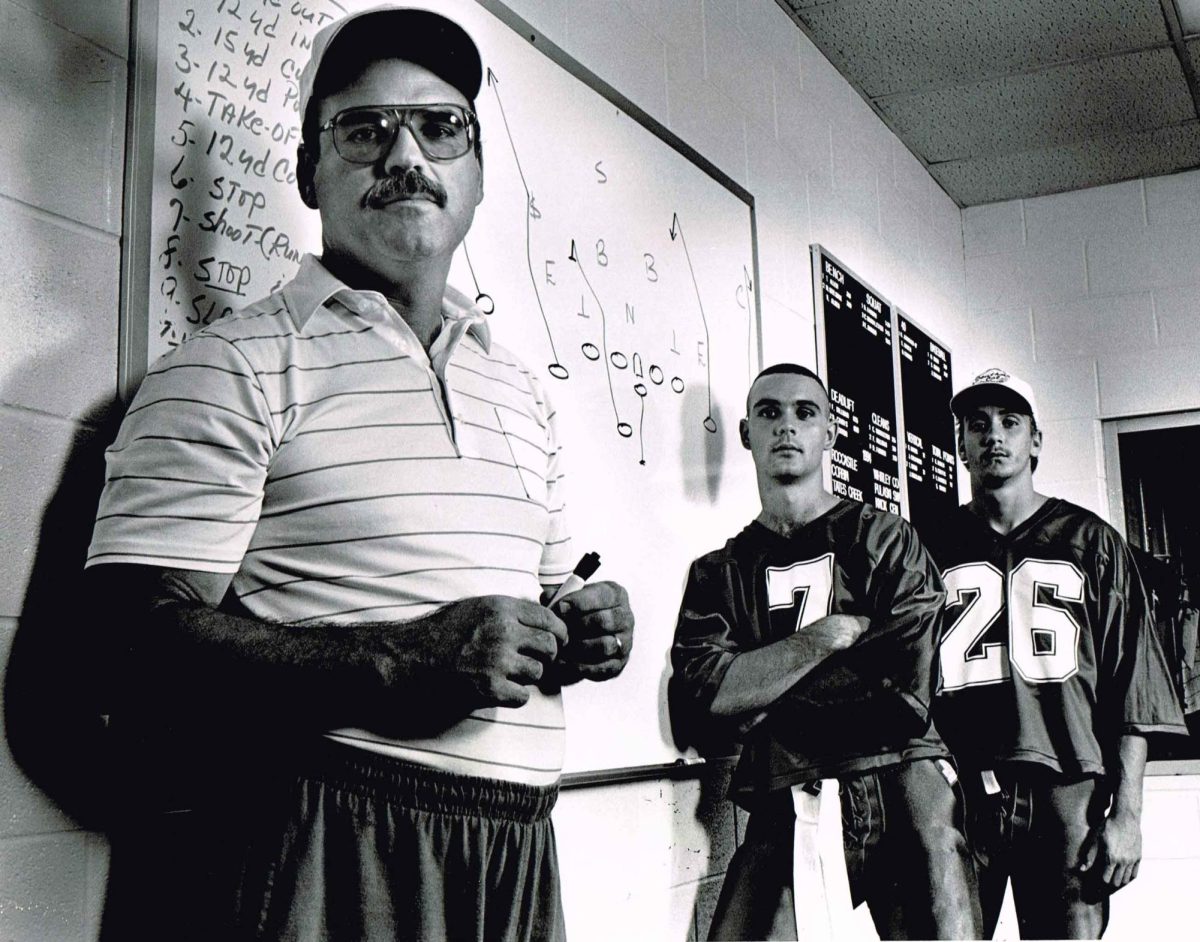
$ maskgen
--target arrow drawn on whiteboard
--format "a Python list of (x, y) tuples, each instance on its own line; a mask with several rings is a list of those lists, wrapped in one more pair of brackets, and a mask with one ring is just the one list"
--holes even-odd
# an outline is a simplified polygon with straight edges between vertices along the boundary
[[(644, 429), (645, 411), (645, 405), (647, 393), (647, 388), (645, 384), (640, 381), (634, 385), (634, 391), (638, 395), (640, 402), (640, 409), (638, 433), (640, 454), (639, 465), (646, 465), (645, 456)], [(641, 375), (636, 365), (639, 358), (635, 353), (635, 375)]]
[(640, 399), (639, 434), (639, 447), (640, 451), (639, 464), (644, 466), (646, 463), (645, 458), (644, 435), (645, 399), (643, 395)]
[(545, 311), (532, 265), (531, 233), (530, 229), (533, 212), (533, 195), (530, 190), (521, 166), (514, 139), (511, 132), (498, 88), (499, 81), (490, 66), (487, 70), (487, 83), (493, 90), (525, 195), (525, 205), (523, 209), (526, 233), (525, 244), (527, 267), (534, 294), (547, 334), (553, 360), (548, 366), (549, 373), (557, 379), (566, 379), (569, 375), (569, 371), (559, 360), (552, 332)]
[(476, 292), (475, 301), (485, 315), (489, 315), (493, 313), (495, 308), (493, 299), (487, 294), (481, 291), (478, 280), (473, 267), (465, 239), (462, 245), (464, 255)]
[(632, 434), (632, 427), (629, 423), (622, 421), (615, 397), (612, 380), (609, 352), (607, 346), (607, 322), (602, 303), (591, 284), (583, 267), (577, 256), (575, 239), (572, 239), (569, 257), (571, 261), (575, 262), (588, 289), (595, 301), (600, 313), (602, 336), (602, 347), (606, 377), (610, 393), (610, 397), (617, 422), (617, 429), (619, 436), (629, 438)]
[(705, 335), (705, 364), (707, 372), (706, 392), (708, 401), (707, 415), (703, 423), (706, 430), (715, 434), (717, 426), (712, 413), (711, 351), (708, 325), (692, 262), (683, 233), (682, 227), (677, 213), (674, 213), (669, 233), (673, 242), (678, 238), (683, 248), (689, 271), (696, 295)]

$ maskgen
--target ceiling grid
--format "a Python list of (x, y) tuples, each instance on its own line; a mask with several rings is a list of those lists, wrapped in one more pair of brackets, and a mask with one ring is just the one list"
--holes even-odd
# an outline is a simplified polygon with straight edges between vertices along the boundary
[(1172, 0), (868, 0), (776, 0), (960, 207), (1037, 196), (1200, 167), (1200, 36), (1188, 35)]

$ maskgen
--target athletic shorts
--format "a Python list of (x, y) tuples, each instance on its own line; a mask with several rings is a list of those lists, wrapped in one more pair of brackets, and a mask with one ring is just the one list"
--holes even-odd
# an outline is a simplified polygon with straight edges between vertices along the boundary
[[(853, 904), (866, 900), (880, 938), (974, 938), (978, 936), (979, 908), (971, 857), (963, 829), (963, 804), (960, 792), (943, 771), (950, 764), (938, 759), (921, 759), (840, 779), (840, 791), (844, 850)], [(729, 865), (710, 930), (711, 939), (797, 939), (792, 890), (794, 812), (791, 796), (785, 788), (751, 812), (746, 838)]]
[(540, 787), (447, 774), (340, 744), (322, 742), (301, 762), (299, 774), (274, 776), (261, 787), (246, 787), (237, 807), (225, 804), (186, 815), (162, 815), (113, 847), (119, 894), (105, 916), (103, 939), (287, 940), (291, 942), (393, 942), (397, 940), (469, 940), (513, 942), (566, 939), (551, 813), (558, 786)]
[(1109, 895), (1097, 868), (1082, 874), (1077, 870), (1087, 835), (1103, 821), (1109, 800), (1109, 789), (1096, 778), (1070, 780), (1036, 767), (1014, 765), (993, 770), (998, 791), (988, 791), (979, 770), (962, 771), (968, 806), (968, 834), (976, 856), (985, 936), (990, 939), (998, 920), (1007, 882), (1011, 878), (1021, 938), (1099, 938), (1108, 921)]

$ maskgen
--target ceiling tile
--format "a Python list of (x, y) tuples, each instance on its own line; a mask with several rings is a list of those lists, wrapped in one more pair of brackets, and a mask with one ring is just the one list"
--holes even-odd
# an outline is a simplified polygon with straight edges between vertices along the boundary
[(959, 205), (968, 206), (1019, 198), (1024, 198), (1173, 172), (1180, 169), (1200, 167), (1200, 121), (1193, 120), (1184, 124), (1141, 132), (1122, 138), (1089, 141), (1052, 148), (931, 164), (929, 170), (936, 180)]
[(892, 129), (927, 161), (934, 162), (1067, 144), (1103, 135), (1123, 136), (1154, 127), (1181, 123), (1196, 117), (1193, 102), (1179, 61), (1171, 48), (1115, 56), (913, 95), (894, 96), (875, 102)]
[(858, 0), (812, 6), (788, 0), (803, 28), (834, 65), (870, 97), (910, 90), (967, 83), (991, 76), (1027, 71), (1073, 60), (1168, 45), (1169, 38), (1159, 0), (902, 0)]

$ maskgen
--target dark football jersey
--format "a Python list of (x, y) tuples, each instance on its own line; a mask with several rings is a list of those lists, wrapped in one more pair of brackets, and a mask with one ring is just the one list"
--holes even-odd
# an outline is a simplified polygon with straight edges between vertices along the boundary
[(1051, 497), (1027, 520), (1008, 534), (1000, 534), (964, 506), (924, 537), (939, 566), (948, 592), (939, 648), (940, 681), (934, 721), (961, 762), (983, 769), (1009, 760), (1039, 763), (1069, 776), (1103, 774), (1123, 733), (1187, 733), (1152, 625), (1146, 595), (1128, 547), (1116, 531), (1088, 509)]
[[(754, 521), (722, 548), (697, 559), (690, 568), (672, 650), (674, 673), (668, 689), (673, 725), (681, 740), (702, 745), (718, 734), (744, 745), (731, 787), (735, 798), (749, 806), (756, 795), (796, 783), (879, 768), (909, 759), (949, 754), (930, 722), (937, 624), (945, 595), (935, 567), (906, 520), (855, 501), (846, 499), (790, 537), (783, 537)], [(758, 717), (721, 718), (710, 713), (713, 699), (736, 654), (779, 641), (831, 612), (868, 616), (871, 624), (852, 646), (827, 658)]]

